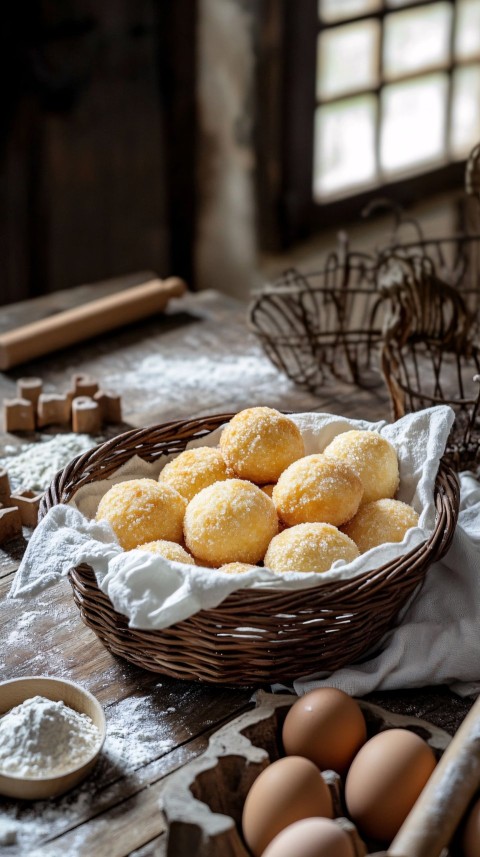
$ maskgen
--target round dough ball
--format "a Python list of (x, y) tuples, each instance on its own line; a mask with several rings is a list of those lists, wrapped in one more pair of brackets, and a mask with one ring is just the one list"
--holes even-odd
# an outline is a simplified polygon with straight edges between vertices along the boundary
[(231, 574), (237, 574), (244, 573), (256, 568), (256, 566), (251, 564), (239, 562), (233, 562), (222, 565), (218, 570), (224, 573)]
[(276, 483), (269, 483), (267, 484), (262, 486), (262, 491), (268, 495), (266, 496), (272, 497), (273, 490), (275, 486)]
[(357, 544), (361, 554), (379, 545), (390, 542), (401, 542), (406, 532), (418, 524), (418, 515), (412, 507), (402, 502), (390, 499), (380, 499), (361, 506), (356, 516), (341, 529)]
[(145, 478), (123, 481), (112, 486), (101, 499), (96, 516), (97, 521), (105, 520), (109, 522), (116, 535), (121, 546), (127, 551), (142, 544), (160, 539), (178, 542), (182, 541), (183, 531), (183, 521), (186, 505), (185, 499), (176, 491), (168, 485), (160, 485), (157, 481)]
[(140, 550), (157, 554), (169, 560), (185, 564), (190, 564), (195, 565), (195, 560), (180, 544), (166, 540), (157, 540), (136, 546), (138, 550)]
[(395, 449), (386, 439), (376, 432), (353, 430), (338, 434), (324, 451), (325, 455), (345, 462), (352, 468), (362, 481), (364, 492), (362, 503), (366, 503), (383, 498), (393, 498), (398, 488), (399, 482), (399, 469), (397, 455)]
[(293, 526), (301, 523), (318, 522), (328, 523), (338, 526), (350, 520), (357, 513), (363, 494), (362, 483), (353, 470), (346, 464), (320, 454), (313, 454), (294, 462), (280, 477), (272, 493), (272, 498), (280, 518), (286, 525)]
[(197, 559), (219, 566), (231, 562), (256, 563), (262, 559), (271, 540), (278, 531), (278, 520), (273, 503), (261, 489), (249, 482), (237, 479), (230, 479), (223, 482), (218, 482), (204, 489), (191, 500), (187, 507), (184, 523), (185, 541), (188, 548)]
[(230, 475), (221, 451), (217, 448), (199, 447), (184, 451), (166, 465), (159, 475), (159, 482), (168, 484), (181, 494), (188, 502), (201, 490), (218, 481), (226, 480)]
[(220, 441), (220, 446), (228, 466), (233, 470), (238, 477), (260, 484), (275, 482), (283, 471), (293, 462), (305, 454), (304, 442), (300, 431), (293, 421), (276, 410), (266, 407), (254, 407), (239, 412), (223, 430)]
[(351, 561), (359, 556), (359, 550), (351, 539), (332, 525), (323, 523), (310, 523), (295, 526), (285, 530), (272, 539), (264, 559), (264, 566), (276, 572), (294, 571), (303, 572), (324, 572), (330, 569), (333, 563), (337, 560)]

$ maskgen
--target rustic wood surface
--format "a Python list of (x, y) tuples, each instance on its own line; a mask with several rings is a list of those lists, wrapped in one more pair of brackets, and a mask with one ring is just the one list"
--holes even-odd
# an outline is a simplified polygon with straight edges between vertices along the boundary
[[(0, 798), (0, 838), (5, 824), (16, 826), (17, 841), (0, 852), (17, 856), (27, 854), (43, 857), (90, 855), (97, 857), (148, 857), (165, 853), (165, 821), (158, 804), (169, 775), (205, 750), (210, 733), (251, 706), (252, 689), (215, 687), (173, 680), (137, 669), (107, 652), (90, 629), (82, 624), (66, 580), (27, 602), (8, 599), (7, 595), (30, 533), (24, 529), (24, 537), (7, 542), (0, 551), (0, 676), (2, 680), (33, 674), (57, 676), (77, 681), (96, 695), (106, 710), (108, 737), (100, 763), (86, 783), (61, 798), (45, 802), (23, 802)], [(369, 390), (356, 390), (332, 381), (315, 396), (296, 388), (273, 368), (245, 326), (245, 306), (211, 291), (173, 300), (164, 314), (0, 375), (0, 398), (14, 396), (17, 378), (30, 375), (41, 376), (46, 392), (68, 389), (71, 373), (84, 372), (97, 377), (104, 387), (122, 394), (125, 425), (138, 427), (171, 419), (227, 411), (262, 403), (291, 411), (316, 410), (372, 419), (390, 417), (384, 384)], [(424, 689), (371, 694), (371, 700), (393, 711), (420, 716), (452, 733), (456, 730), (471, 705), (444, 688)], [(4, 330), (112, 290), (112, 282), (2, 308), (0, 328)], [(4, 435), (0, 435), (0, 455), (41, 439), (39, 435)]]

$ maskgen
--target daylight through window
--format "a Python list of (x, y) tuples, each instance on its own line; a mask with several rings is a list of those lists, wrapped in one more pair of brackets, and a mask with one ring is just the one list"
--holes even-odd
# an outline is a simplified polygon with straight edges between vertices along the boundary
[(416, 3), (404, 0), (318, 0), (317, 73), (314, 142), (313, 195), (318, 203), (348, 196), (464, 159), (474, 144), (480, 141), (480, 0), (465, 0)]

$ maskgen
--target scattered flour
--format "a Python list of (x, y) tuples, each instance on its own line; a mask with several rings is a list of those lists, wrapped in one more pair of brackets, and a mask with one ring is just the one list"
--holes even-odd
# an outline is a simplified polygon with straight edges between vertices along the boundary
[(18, 826), (16, 822), (8, 820), (0, 819), (0, 846), (5, 846), (14, 845), (17, 841), (17, 828)]
[[(158, 777), (171, 770), (167, 759), (170, 750), (175, 750), (175, 767), (189, 760), (188, 746), (177, 748), (179, 722), (184, 711), (193, 710), (200, 705), (203, 692), (201, 686), (187, 686), (181, 696), (177, 687), (172, 690), (174, 701), (167, 691), (161, 697), (156, 695), (152, 686), (150, 697), (140, 692), (106, 707), (107, 737), (94, 774), (77, 788), (56, 799), (31, 802), (5, 798), (0, 801), (0, 822), (7, 829), (16, 829), (16, 839), (5, 853), (5, 857), (51, 857), (62, 855), (62, 834), (68, 831), (68, 857), (82, 857), (95, 853), (91, 846), (92, 830), (100, 817), (100, 824), (107, 824), (110, 812), (125, 795), (125, 781), (129, 784), (132, 792), (142, 789), (151, 781), (150, 765), (158, 766)], [(119, 663), (114, 663), (111, 673), (104, 673), (105, 686), (109, 686), (119, 679)], [(98, 674), (89, 690), (98, 693)], [(189, 731), (188, 718), (185, 727), (185, 736), (193, 737), (195, 733)], [(164, 682), (155, 682), (155, 688), (161, 688)], [(206, 727), (212, 722), (206, 717)]]
[(77, 767), (87, 760), (99, 745), (100, 735), (96, 726), (86, 714), (81, 714), (66, 705), (61, 701), (53, 701), (40, 696), (34, 696), (13, 708), (0, 718), (0, 772), (7, 775), (37, 778), (61, 775)]
[(16, 627), (11, 630), (6, 638), (6, 646), (13, 645), (20, 642), (21, 638), (26, 636), (26, 639), (29, 640), (31, 635), (29, 630), (34, 622), (38, 620), (41, 614), (37, 611), (34, 610), (30, 611), (26, 611), (19, 614), (16, 620)]
[(107, 735), (104, 747), (104, 753), (114, 765), (121, 768), (123, 772), (131, 771), (152, 759), (152, 748), (154, 748), (154, 757), (160, 756), (175, 746), (174, 741), (166, 736), (163, 718), (155, 708), (153, 701), (147, 697), (130, 697), (121, 701), (113, 708), (108, 710), (107, 717)]
[(67, 433), (42, 437), (40, 442), (25, 444), (19, 448), (9, 444), (3, 448), (3, 455), (0, 459), (0, 466), (7, 469), (11, 484), (14, 489), (27, 488), (31, 490), (42, 491), (46, 489), (57, 472), (64, 467), (70, 460), (92, 448), (99, 440), (85, 434)]
[(109, 387), (118, 388), (121, 384), (131, 408), (136, 409), (147, 415), (149, 421), (155, 421), (154, 416), (159, 407), (163, 412), (167, 403), (176, 416), (191, 416), (205, 409), (212, 413), (224, 407), (226, 403), (240, 407), (278, 403), (279, 397), (288, 392), (292, 395), (292, 383), (273, 366), (263, 354), (242, 353), (220, 354), (210, 357), (198, 353), (198, 349), (193, 348), (182, 354), (180, 349), (174, 354), (152, 354), (141, 359), (134, 369), (128, 368), (120, 373), (116, 372), (108, 375), (106, 381)]

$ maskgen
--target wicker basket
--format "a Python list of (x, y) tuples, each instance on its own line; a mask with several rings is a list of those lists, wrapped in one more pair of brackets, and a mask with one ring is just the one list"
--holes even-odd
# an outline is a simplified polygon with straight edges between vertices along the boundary
[[(459, 494), (458, 482), (452, 470), (442, 462), (437, 478), (435, 495), (437, 514), (435, 529), (427, 542), (381, 567), (350, 580), (323, 584), (313, 589), (294, 591), (241, 590), (233, 593), (217, 608), (202, 611), (164, 630), (146, 631), (130, 629), (126, 617), (116, 612), (108, 598), (98, 589), (93, 571), (85, 565), (71, 569), (70, 576), (75, 600), (83, 619), (110, 651), (143, 668), (178, 678), (228, 684), (257, 685), (275, 681), (286, 681), (320, 670), (332, 671), (346, 664), (355, 662), (373, 646), (391, 626), (397, 613), (422, 580), (430, 564), (444, 554), (452, 539), (458, 512)], [(77, 458), (58, 474), (43, 497), (40, 518), (55, 504), (69, 501), (81, 485), (106, 478), (135, 454), (151, 462), (162, 455), (181, 452), (190, 440), (203, 437), (230, 419), (233, 414), (223, 414), (126, 432)]]
[(393, 420), (439, 404), (449, 405), (455, 413), (455, 421), (448, 440), (445, 455), (456, 471), (469, 470), (480, 472), (480, 349), (476, 321), (467, 307), (463, 294), (438, 278), (432, 261), (425, 256), (397, 257), (392, 255), (385, 263), (385, 272), (392, 268), (395, 273), (395, 281), (383, 289), (392, 308), (384, 326), (381, 355), (382, 369), (391, 400)]

